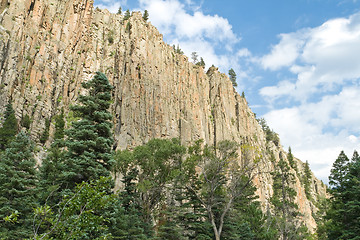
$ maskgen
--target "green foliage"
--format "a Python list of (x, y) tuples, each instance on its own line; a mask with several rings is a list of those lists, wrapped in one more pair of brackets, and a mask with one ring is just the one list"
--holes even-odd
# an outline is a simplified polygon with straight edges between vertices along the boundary
[(122, 14), (122, 10), (121, 6), (120, 6), (117, 12), (117, 14), (121, 15)]
[(184, 53), (180, 48), (178, 43), (177, 47), (176, 48), (174, 44), (173, 47), (174, 51), (178, 54), (184, 54)]
[(291, 151), (291, 147), (289, 147), (287, 157), (287, 161), (288, 159), (291, 168), (293, 168), (296, 172), (298, 171), (296, 162), (295, 161)]
[(261, 119), (257, 119), (257, 120), (262, 128), (266, 135), (266, 141), (268, 142), (272, 142), (277, 146), (279, 146), (279, 141), (280, 141), (277, 133), (276, 133), (272, 130), (270, 128), (267, 124), (264, 118), (259, 118)]
[(108, 39), (109, 44), (113, 44), (114, 42), (114, 31), (112, 30), (110, 30), (107, 37)]
[(147, 22), (149, 18), (149, 14), (147, 10), (145, 10), (143, 15), (143, 19), (146, 23)]
[[(246, 197), (246, 191), (249, 187), (253, 176), (253, 170), (258, 162), (257, 151), (249, 146), (242, 146), (242, 161), (241, 166), (236, 159), (238, 158), (237, 151), (239, 147), (235, 142), (227, 141), (222, 141), (215, 147), (210, 147), (206, 146), (201, 150), (199, 143), (189, 149), (190, 155), (183, 164), (185, 172), (182, 182), (186, 184), (186, 189), (204, 208), (208, 216), (208, 220), (213, 229), (213, 235), (216, 239), (220, 239), (223, 230), (225, 218), (229, 216), (234, 203), (243, 197)], [(200, 174), (196, 174), (195, 166), (201, 166)]]
[(331, 188), (332, 197), (330, 203), (330, 207), (325, 217), (330, 220), (326, 226), (329, 239), (359, 239), (360, 233), (359, 218), (360, 220), (360, 158), (357, 152), (355, 151), (351, 160), (349, 160), (343, 151), (342, 151), (334, 163), (329, 179), (329, 183)]
[(124, 16), (123, 20), (128, 20), (131, 16), (129, 9), (127, 9)]
[(196, 64), (198, 63), (198, 56), (197, 52), (192, 52), (191, 54), (191, 58), (193, 63)]
[(125, 29), (125, 32), (130, 33), (131, 28), (131, 24), (132, 23), (128, 22)]
[(71, 189), (78, 183), (92, 179), (97, 179), (101, 176), (109, 176), (109, 172), (112, 162), (112, 156), (111, 154), (113, 141), (112, 134), (112, 116), (108, 110), (111, 100), (111, 92), (113, 88), (106, 77), (103, 73), (97, 72), (93, 79), (81, 85), (89, 91), (88, 95), (80, 95), (79, 98), (80, 105), (71, 106), (70, 108), (80, 120), (73, 122), (71, 128), (64, 131), (67, 138), (65, 142), (67, 150), (64, 156), (64, 160), (65, 168), (59, 177), (66, 181), (66, 186), (61, 187)]
[(13, 108), (11, 103), (6, 104), (6, 109), (4, 115), (5, 120), (4, 121), (1, 128), (0, 129), (0, 150), (5, 150), (5, 149), (15, 136), (17, 134), (18, 128), (17, 122)]
[(185, 152), (185, 148), (181, 146), (177, 139), (168, 140), (152, 139), (145, 145), (136, 147), (132, 153), (125, 151), (116, 155), (117, 163), (117, 169), (121, 170), (124, 175), (128, 174), (127, 172), (136, 166), (139, 168), (139, 173), (137, 177), (137, 188), (140, 198), (139, 202), (144, 214), (145, 221), (150, 223), (152, 213), (158, 209), (165, 198), (166, 187), (179, 173), (178, 169), (175, 167), (177, 162), (181, 161), (181, 155)]
[(308, 161), (306, 161), (306, 163), (304, 165), (304, 169), (303, 182), (306, 196), (310, 201), (311, 197), (310, 190), (312, 178), (311, 172)]
[(57, 115), (55, 118), (55, 126), (54, 141), (61, 139), (65, 138), (64, 137), (65, 122), (64, 117), (64, 111), (62, 108), (60, 115)]
[(33, 239), (70, 239), (68, 240), (87, 239), (107, 239), (111, 236), (108, 230), (108, 220), (103, 211), (114, 203), (114, 195), (109, 194), (109, 190), (112, 184), (112, 180), (109, 178), (101, 177), (99, 180), (88, 183), (84, 182), (80, 184), (68, 195), (63, 198), (59, 204), (57, 212), (52, 211), (51, 207), (46, 204), (37, 208), (34, 210), (35, 232)]
[[(10, 144), (3, 154), (1, 155), (0, 168), (0, 219), (9, 220), (0, 224), (0, 238), (9, 239), (24, 239), (30, 237), (32, 226), (32, 220), (31, 218), (32, 208), (36, 206), (36, 195), (37, 191), (36, 187), (38, 182), (35, 167), (35, 161), (33, 157), (33, 152), (34, 148), (32, 143), (28, 136), (21, 131)], [(15, 225), (13, 222), (16, 220)]]
[(51, 145), (48, 154), (44, 160), (40, 168), (40, 182), (39, 186), (40, 190), (40, 195), (43, 202), (46, 198), (49, 205), (54, 205), (61, 201), (61, 195), (59, 187), (66, 184), (63, 179), (59, 178), (65, 169), (64, 160), (64, 153), (62, 149), (64, 146), (64, 131), (65, 125), (63, 108), (60, 114), (55, 117), (55, 126), (54, 141)]
[(45, 119), (45, 128), (43, 133), (40, 138), (40, 142), (43, 144), (46, 144), (44, 143), (48, 140), (49, 136), (50, 122), (50, 120), (49, 119)]
[(273, 190), (274, 192), (271, 198), (271, 202), (274, 208), (274, 212), (275, 216), (276, 224), (281, 239), (304, 239), (307, 234), (307, 229), (299, 223), (298, 215), (299, 217), (298, 207), (295, 202), (296, 192), (293, 186), (295, 181), (295, 175), (290, 171), (290, 167), (280, 154), (280, 159), (275, 167), (275, 171), (272, 173), (273, 177)]
[(31, 120), (28, 114), (26, 114), (21, 120), (21, 126), (22, 126), (27, 129), (29, 129), (31, 124)]
[(200, 61), (197, 62), (196, 65), (199, 66), (205, 67), (205, 63), (202, 57), (200, 57)]
[[(120, 192), (119, 196), (117, 198), (117, 202), (113, 206), (108, 212), (110, 217), (108, 225), (109, 227), (109, 232), (117, 239), (128, 239), (141, 240), (150, 239), (153, 235), (152, 224), (145, 222), (145, 218), (139, 200), (140, 195), (136, 187), (136, 180), (139, 173), (135, 166), (130, 169), (126, 170), (124, 175), (122, 181), (124, 185), (124, 190)], [(126, 159), (130, 156), (128, 151), (122, 152), (117, 152), (118, 159)]]
[(235, 71), (231, 68), (228, 73), (229, 75), (229, 77), (231, 81), (233, 86), (236, 87), (237, 87), (236, 76), (236, 75)]

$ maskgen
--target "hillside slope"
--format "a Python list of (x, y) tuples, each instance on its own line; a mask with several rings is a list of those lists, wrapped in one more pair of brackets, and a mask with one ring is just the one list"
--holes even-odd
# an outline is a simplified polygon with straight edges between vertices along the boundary
[[(266, 141), (266, 136), (244, 98), (235, 91), (228, 77), (213, 67), (208, 70), (190, 63), (186, 56), (176, 53), (171, 46), (167, 45), (156, 28), (143, 20), (140, 13), (134, 13), (130, 19), (124, 21), (122, 15), (112, 14), (106, 10), (94, 9), (92, 0), (0, 0), (0, 113), (4, 112), (6, 103), (11, 100), (19, 120), (26, 115), (31, 116), (32, 122), (30, 130), (33, 139), (38, 140), (45, 128), (45, 119), (51, 119), (63, 109), (67, 114), (69, 105), (74, 103), (81, 92), (81, 82), (89, 80), (97, 70), (104, 72), (114, 86), (112, 110), (114, 118), (116, 145), (117, 149), (131, 148), (144, 143), (153, 138), (166, 138), (179, 137), (184, 144), (203, 138), (206, 144), (214, 144), (221, 140), (227, 139), (254, 146), (262, 153), (263, 159), (259, 167), (264, 173), (256, 177), (255, 181), (263, 208), (267, 208), (269, 199), (272, 194), (272, 172), (275, 164), (270, 161), (272, 152), (277, 162), (280, 157), (286, 158), (287, 153), (283, 150), (280, 143)], [(311, 214), (317, 210), (313, 203), (307, 199), (300, 178), (297, 174), (295, 186), (297, 193), (296, 200), (307, 226), (312, 230), (317, 226)], [(312, 175), (311, 192), (313, 201), (325, 194), (325, 186)], [(302, 161), (297, 160), (299, 173), (303, 167)], [(51, 124), (50, 133), (54, 130)]]

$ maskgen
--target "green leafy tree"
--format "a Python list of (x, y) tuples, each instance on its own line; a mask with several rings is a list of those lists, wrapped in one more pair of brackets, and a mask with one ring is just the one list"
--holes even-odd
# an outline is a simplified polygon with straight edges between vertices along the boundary
[(228, 73), (229, 75), (229, 77), (231, 81), (233, 86), (236, 87), (237, 87), (236, 76), (236, 75), (235, 71), (231, 68)]
[(120, 6), (117, 12), (117, 14), (121, 15), (122, 14), (122, 10), (121, 6)]
[(181, 158), (185, 151), (185, 149), (180, 143), (178, 139), (167, 140), (153, 139), (146, 144), (135, 148), (133, 153), (134, 155), (135, 162), (139, 167), (138, 183), (137, 186), (140, 197), (140, 205), (144, 212), (145, 220), (150, 223), (151, 216), (155, 211), (159, 210), (164, 203), (167, 184), (171, 183), (175, 176), (180, 173), (176, 166), (176, 162), (181, 161)]
[(114, 204), (115, 197), (113, 194), (109, 194), (109, 189), (112, 185), (112, 181), (111, 178), (100, 177), (99, 180), (89, 182), (83, 182), (75, 187), (72, 191), (59, 202), (58, 211), (54, 211), (49, 205), (45, 204), (35, 209), (34, 214), (35, 212), (34, 223), (35, 221), (33, 239), (62, 239), (73, 240), (82, 239), (87, 240), (97, 239), (97, 240), (110, 238), (111, 235), (108, 231), (108, 219), (104, 214), (104, 210)]
[(146, 23), (147, 22), (149, 18), (149, 14), (147, 10), (145, 10), (143, 15), (143, 19)]
[(59, 177), (64, 180), (62, 188), (69, 189), (74, 188), (76, 184), (85, 181), (99, 179), (100, 176), (109, 176), (112, 162), (112, 146), (113, 142), (112, 133), (112, 116), (108, 110), (110, 106), (111, 96), (111, 92), (113, 88), (106, 77), (103, 73), (97, 72), (93, 79), (82, 84), (83, 88), (88, 89), (88, 94), (79, 96), (80, 105), (71, 106), (70, 108), (80, 120), (72, 122), (71, 128), (65, 131), (66, 138), (65, 145), (68, 149), (64, 154), (64, 169)]
[(37, 183), (37, 173), (35, 169), (35, 160), (33, 156), (33, 144), (28, 136), (24, 132), (20, 132), (10, 144), (3, 154), (1, 155), (0, 168), (0, 219), (2, 219), (17, 213), (16, 219), (16, 223), (12, 223), (7, 221), (0, 223), (0, 239), (24, 239), (31, 236), (32, 222), (31, 214), (33, 209), (36, 205)]
[(221, 238), (226, 218), (230, 212), (235, 202), (246, 193), (246, 189), (249, 187), (254, 175), (254, 171), (257, 164), (261, 158), (255, 149), (247, 145), (241, 147), (242, 152), (241, 163), (236, 159), (238, 158), (237, 151), (239, 147), (235, 142), (227, 141), (222, 141), (215, 147), (205, 147), (195, 161), (191, 159), (190, 166), (198, 166), (201, 168), (199, 178), (190, 178), (186, 186), (188, 190), (192, 192), (197, 199), (206, 210), (208, 216), (208, 220), (212, 226), (214, 238), (218, 240)]
[(18, 126), (14, 111), (11, 103), (10, 102), (6, 105), (6, 109), (4, 115), (5, 120), (4, 121), (1, 128), (0, 129), (0, 150), (5, 150), (8, 145), (16, 135), (18, 130)]
[(114, 171), (123, 174), (122, 182), (124, 186), (118, 197), (119, 201), (118, 204), (122, 209), (117, 208), (121, 214), (115, 214), (113, 218), (110, 219), (109, 223), (109, 228), (112, 234), (120, 239), (148, 239), (153, 235), (152, 224), (147, 223), (140, 202), (140, 194), (137, 187), (137, 181), (139, 174), (135, 161), (133, 153), (127, 150), (123, 151), (117, 151), (115, 155), (116, 165), (114, 165)]

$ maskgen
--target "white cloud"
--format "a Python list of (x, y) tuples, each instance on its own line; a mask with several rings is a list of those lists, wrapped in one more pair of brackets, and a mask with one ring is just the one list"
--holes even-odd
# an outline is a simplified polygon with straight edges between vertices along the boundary
[[(152, 24), (158, 28), (160, 32), (164, 34), (166, 41), (171, 44), (178, 44), (188, 57), (193, 51), (197, 52), (199, 56), (203, 57), (208, 66), (213, 64), (219, 67), (222, 71), (226, 71), (231, 67), (238, 71), (242, 71), (237, 61), (238, 58), (244, 56), (234, 56), (234, 47), (241, 39), (233, 32), (232, 27), (228, 20), (218, 15), (207, 15), (202, 12), (200, 7), (195, 5), (190, 1), (189, 3), (176, 0), (139, 0), (141, 9), (147, 9), (150, 14), (150, 20)], [(223, 53), (219, 55), (219, 49)]]
[(280, 43), (272, 47), (271, 53), (264, 56), (259, 60), (264, 69), (277, 70), (283, 67), (287, 67), (293, 64), (298, 57), (299, 57), (300, 51), (304, 43), (302, 34), (296, 33), (290, 34), (281, 34), (280, 37), (281, 38)]
[[(286, 75), (287, 79), (281, 80), (274, 85), (264, 87), (258, 92), (266, 99), (273, 110), (265, 114), (265, 118), (273, 129), (279, 133), (282, 143), (287, 146), (291, 145), (294, 155), (304, 161), (309, 160), (310, 165), (317, 176), (326, 182), (333, 163), (342, 149), (350, 156), (355, 149), (360, 150), (360, 130), (359, 126), (360, 118), (360, 70), (360, 12), (347, 18), (339, 18), (330, 20), (318, 27), (300, 30), (293, 33), (281, 34), (279, 43), (271, 48), (270, 53), (262, 57), (258, 63), (264, 68), (272, 71), (287, 70), (289, 74), (293, 74), (293, 78)], [(285, 102), (296, 104), (284, 109), (276, 109), (276, 105)]]
[(292, 107), (271, 111), (264, 116), (268, 123), (279, 134), (282, 142), (286, 147), (291, 145), (294, 155), (304, 161), (308, 160), (315, 174), (324, 181), (327, 182), (327, 176), (329, 175), (331, 167), (341, 150), (344, 150), (351, 158), (352, 152), (356, 149), (360, 149), (360, 130), (358, 126), (360, 119), (360, 112), (356, 110), (360, 108), (360, 87), (345, 87), (339, 94), (323, 96), (320, 101), (313, 103), (307, 103)]
[[(292, 83), (296, 86), (293, 91), (287, 92), (283, 91), (283, 85), (272, 86), (272, 92), (277, 94), (270, 97), (278, 98), (284, 96), (300, 101), (306, 101), (315, 94), (324, 93), (331, 91), (344, 84), (351, 82), (360, 77), (360, 12), (347, 18), (339, 18), (328, 21), (318, 27), (310, 29), (303, 29), (293, 33), (283, 34), (280, 35), (281, 40), (277, 45), (273, 46), (271, 52), (261, 58), (259, 62), (264, 69), (277, 70), (281, 68), (287, 67), (290, 72), (297, 74), (297, 79)], [(266, 97), (268, 92), (267, 88), (261, 91)], [(278, 88), (277, 92), (274, 88)]]
[(97, 7), (101, 9), (107, 9), (111, 12), (114, 13), (118, 12), (118, 10), (120, 6), (122, 7), (126, 5), (127, 4), (127, 0), (102, 0), (100, 1), (96, 1), (94, 5), (94, 7)]

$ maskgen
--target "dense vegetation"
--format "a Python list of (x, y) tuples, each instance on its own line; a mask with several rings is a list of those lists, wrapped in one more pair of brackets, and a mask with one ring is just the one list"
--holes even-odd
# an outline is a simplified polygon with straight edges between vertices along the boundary
[[(294, 176), (289, 169), (295, 165), (290, 148), (287, 157), (289, 164), (280, 154), (280, 162), (272, 161), (276, 170), (272, 173), (274, 180), (273, 186), (274, 192), (268, 212), (263, 213), (255, 195), (255, 188), (252, 184), (259, 163), (264, 158), (258, 149), (250, 145), (226, 141), (219, 142), (216, 146), (208, 146), (199, 141), (187, 147), (181, 145), (178, 139), (164, 140), (154, 139), (131, 150), (113, 152), (112, 117), (108, 110), (110, 105), (112, 87), (103, 73), (97, 73), (91, 81), (82, 84), (89, 94), (79, 97), (79, 104), (71, 107), (72, 121), (66, 122), (63, 110), (51, 120), (56, 130), (49, 136), (50, 119), (46, 124), (45, 132), (40, 137), (42, 143), (52, 140), (48, 153), (41, 166), (37, 166), (34, 158), (35, 148), (26, 131), (31, 120), (25, 116), (21, 123), (23, 131), (19, 130), (11, 102), (7, 105), (4, 120), (0, 129), (0, 239), (188, 239), (312, 239), (316, 237), (325, 239), (359, 239), (359, 173), (360, 168), (359, 155), (355, 154), (350, 162), (343, 152), (336, 161), (331, 175), (332, 197), (330, 201), (324, 200), (323, 206), (330, 206), (327, 211), (320, 211), (317, 218), (320, 222), (317, 236), (311, 236), (301, 222), (298, 207), (294, 202), (295, 192), (293, 188)], [(277, 141), (276, 135), (263, 123), (269, 141)], [(304, 181), (309, 189), (309, 171), (307, 163), (305, 167)], [(122, 182), (122, 188), (117, 192), (113, 192), (114, 180)], [(310, 196), (310, 190), (306, 188), (306, 194)]]

